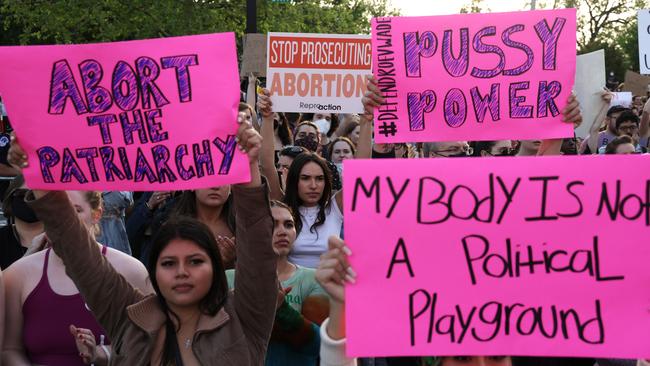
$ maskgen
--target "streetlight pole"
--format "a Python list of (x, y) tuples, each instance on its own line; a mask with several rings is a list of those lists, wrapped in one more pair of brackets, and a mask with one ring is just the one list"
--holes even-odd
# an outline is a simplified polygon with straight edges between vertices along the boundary
[(247, 0), (246, 11), (247, 16), (246, 17), (246, 33), (248, 34), (253, 33), (257, 33), (257, 9), (256, 0)]

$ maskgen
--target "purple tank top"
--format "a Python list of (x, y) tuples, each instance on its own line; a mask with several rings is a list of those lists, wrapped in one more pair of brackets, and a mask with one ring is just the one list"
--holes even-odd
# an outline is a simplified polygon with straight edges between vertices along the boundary
[[(95, 336), (98, 345), (101, 336), (107, 334), (96, 320), (79, 293), (67, 296), (56, 294), (50, 287), (47, 272), (50, 252), (51, 248), (46, 250), (42, 276), (38, 284), (28, 296), (22, 307), (23, 317), (23, 342), (27, 356), (32, 363), (51, 366), (84, 366), (76, 346), (75, 341), (69, 330), (69, 326), (73, 323), (76, 327), (90, 329)], [(102, 250), (102, 255), (106, 253), (105, 245)], [(109, 344), (106, 339), (104, 344)]]

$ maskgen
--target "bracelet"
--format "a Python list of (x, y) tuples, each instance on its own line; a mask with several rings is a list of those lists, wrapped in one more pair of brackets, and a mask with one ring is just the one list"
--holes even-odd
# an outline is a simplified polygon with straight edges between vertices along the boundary
[(104, 352), (106, 356), (107, 360), (107, 365), (110, 365), (111, 354), (109, 349), (108, 346), (102, 344), (100, 346)]
[(148, 202), (145, 202), (144, 204), (145, 206), (150, 212), (153, 211), (152, 207), (150, 206)]

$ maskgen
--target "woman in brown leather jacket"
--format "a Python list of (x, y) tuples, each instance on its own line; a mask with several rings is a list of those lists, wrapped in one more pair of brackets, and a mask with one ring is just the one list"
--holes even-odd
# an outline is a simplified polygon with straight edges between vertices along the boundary
[[(248, 155), (251, 171), (251, 182), (233, 187), (234, 204), (236, 215), (237, 260), (236, 295), (228, 291), (223, 267), (214, 236), (206, 226), (192, 219), (182, 219), (165, 224), (156, 235), (148, 268), (149, 276), (156, 293), (146, 297), (125, 281), (96, 249), (96, 244), (86, 228), (79, 220), (65, 192), (34, 191), (33, 197), (25, 198), (43, 223), (53, 248), (63, 261), (70, 277), (78, 288), (97, 319), (107, 332), (113, 343), (109, 365), (263, 365), (275, 314), (277, 291), (276, 257), (271, 245), (273, 225), (269, 205), (267, 187), (263, 182), (258, 167), (258, 157), (262, 137), (239, 117), (238, 142)], [(26, 156), (15, 140), (9, 154), (10, 162), (17, 166), (26, 167)]]

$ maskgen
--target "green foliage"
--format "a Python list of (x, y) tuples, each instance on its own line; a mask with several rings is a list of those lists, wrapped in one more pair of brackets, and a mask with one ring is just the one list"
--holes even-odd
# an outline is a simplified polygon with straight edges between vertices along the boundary
[[(246, 0), (27, 0), (0, 0), (0, 24), (3, 30), (0, 35), (0, 44), (58, 44), (114, 41), (232, 31), (243, 36), (246, 24)], [(397, 15), (388, 9), (387, 0), (295, 0), (290, 3), (273, 3), (267, 0), (258, 0), (258, 33), (270, 31), (339, 33), (368, 33), (370, 16)]]

